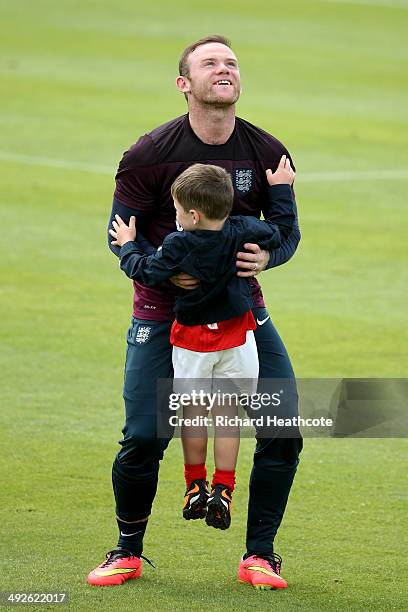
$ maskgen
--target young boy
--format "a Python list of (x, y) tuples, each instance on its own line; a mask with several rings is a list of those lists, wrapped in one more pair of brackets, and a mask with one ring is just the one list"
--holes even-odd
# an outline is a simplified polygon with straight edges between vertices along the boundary
[[(248, 281), (236, 275), (236, 255), (246, 241), (256, 243), (263, 249), (270, 250), (279, 246), (281, 239), (290, 233), (295, 219), (294, 206), (290, 187), (294, 179), (294, 173), (287, 158), (283, 156), (275, 173), (266, 170), (269, 202), (274, 205), (274, 222), (247, 216), (228, 216), (232, 210), (234, 193), (230, 175), (221, 167), (204, 164), (193, 164), (174, 181), (171, 190), (176, 211), (176, 221), (183, 231), (169, 234), (155, 254), (146, 256), (136, 241), (136, 217), (131, 217), (128, 227), (117, 214), (110, 233), (114, 239), (111, 244), (120, 246), (121, 267), (129, 277), (149, 286), (157, 284), (180, 272), (186, 272), (200, 280), (198, 289), (183, 292), (176, 298), (175, 309), (176, 319), (173, 324), (170, 339), (173, 346), (173, 358), (175, 390), (185, 391), (186, 379), (233, 378), (239, 393), (255, 393), (258, 374), (258, 356), (253, 331), (256, 325), (251, 309), (252, 305), (251, 293)], [(206, 517), (207, 525), (226, 530), (230, 524), (231, 495), (235, 485), (235, 469), (239, 445), (239, 432), (231, 438), (216, 436), (214, 440), (215, 471), (210, 495), (207, 488), (205, 463), (207, 446), (206, 430), (188, 438), (182, 428), (182, 436), (187, 490), (182, 515), (188, 520)]]

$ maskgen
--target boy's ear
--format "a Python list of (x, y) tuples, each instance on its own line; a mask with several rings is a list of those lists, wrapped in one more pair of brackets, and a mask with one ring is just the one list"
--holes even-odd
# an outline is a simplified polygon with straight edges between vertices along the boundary
[(188, 212), (190, 212), (192, 218), (193, 224), (198, 224), (200, 220), (200, 214), (197, 210), (193, 209), (192, 209)]

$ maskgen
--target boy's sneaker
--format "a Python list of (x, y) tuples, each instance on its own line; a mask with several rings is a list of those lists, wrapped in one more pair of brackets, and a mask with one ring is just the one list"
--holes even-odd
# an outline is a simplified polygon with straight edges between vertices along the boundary
[(127, 580), (140, 577), (142, 572), (142, 562), (141, 558), (132, 555), (129, 551), (122, 549), (116, 549), (107, 553), (105, 561), (88, 574), (87, 582), (92, 585), (99, 586), (110, 586), (122, 584)]
[(231, 509), (232, 503), (230, 490), (224, 485), (217, 483), (212, 491), (207, 503), (207, 507), (206, 522), (208, 526), (224, 530), (230, 527), (231, 520)]
[(189, 489), (185, 494), (183, 508), (183, 517), (187, 520), (205, 519), (207, 502), (209, 495), (207, 487), (207, 481), (203, 479), (197, 479), (192, 482)]
[(261, 556), (253, 555), (245, 559), (241, 559), (238, 572), (238, 578), (240, 582), (244, 582), (250, 584), (256, 589), (265, 589), (263, 590), (274, 589), (287, 588), (288, 584), (280, 575), (282, 559), (278, 554), (272, 553), (273, 554)]

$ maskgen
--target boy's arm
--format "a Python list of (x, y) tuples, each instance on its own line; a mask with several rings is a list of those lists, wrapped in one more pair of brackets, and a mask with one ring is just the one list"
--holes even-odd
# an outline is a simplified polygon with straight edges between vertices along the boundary
[(277, 184), (268, 187), (268, 203), (264, 210), (264, 221), (272, 228), (278, 228), (280, 233), (280, 240), (278, 246), (289, 237), (293, 229), (296, 219), (296, 209), (291, 186), (286, 184)]
[(264, 221), (251, 217), (248, 229), (250, 235), (252, 229), (252, 235), (247, 237), (247, 242), (255, 242), (262, 250), (272, 250), (280, 247), (282, 243), (289, 237), (293, 229), (296, 219), (296, 211), (291, 184), (292, 184), (295, 174), (291, 167), (289, 159), (283, 156), (275, 173), (270, 170), (266, 171), (268, 183), (267, 190), (267, 195), (268, 205), (263, 209), (264, 217)]
[(291, 161), (288, 157), (284, 156), (281, 160), (275, 173), (270, 170), (266, 171), (268, 183), (268, 196), (266, 205), (263, 211), (265, 221), (275, 223), (279, 226), (281, 234), (281, 242), (279, 246), (274, 249), (270, 250), (270, 256), (266, 269), (272, 268), (287, 262), (292, 257), (295, 252), (301, 237), (298, 224), (296, 203), (293, 188), (293, 181), (295, 177), (295, 173), (291, 166)]
[(113, 238), (112, 245), (120, 247), (120, 266), (130, 279), (137, 280), (147, 286), (155, 285), (169, 278), (180, 271), (179, 264), (186, 252), (185, 246), (186, 246), (179, 233), (174, 233), (167, 236), (164, 241), (162, 246), (153, 254), (149, 255), (145, 255), (139, 244), (135, 241), (136, 235), (136, 217), (131, 215), (128, 226), (117, 213), (112, 223), (112, 227), (109, 231), (109, 235)]
[(158, 284), (163, 281), (180, 272), (179, 264), (182, 257), (175, 241), (171, 241), (166, 238), (162, 246), (154, 254), (146, 255), (137, 242), (127, 242), (120, 248), (120, 266), (129, 278), (136, 280), (146, 286), (152, 286)]
[(262, 249), (269, 251), (280, 248), (282, 244), (288, 238), (292, 231), (296, 219), (294, 202), (290, 185), (284, 184), (277, 184), (268, 187), (268, 198), (269, 206), (267, 215), (263, 221), (257, 220), (257, 229), (259, 234), (258, 238), (252, 239)]
[(288, 235), (292, 229), (295, 217), (293, 200), (291, 194), (291, 190), (290, 185), (280, 184), (269, 187), (268, 192), (272, 212), (268, 218), (261, 220), (254, 217), (241, 217), (244, 224), (243, 228), (245, 241), (257, 244), (261, 250), (271, 251), (280, 247), (282, 242)]
[(300, 234), (297, 222), (297, 214), (292, 185), (295, 177), (295, 173), (291, 166), (291, 158), (287, 155), (283, 155), (275, 172), (270, 169), (265, 170), (268, 183), (267, 200), (262, 210), (266, 224), (278, 226), (281, 236), (280, 245), (274, 248), (261, 246), (258, 241), (244, 243), (244, 250), (237, 253), (237, 266), (239, 270), (236, 274), (241, 277), (251, 277), (266, 269), (285, 263), (293, 256), (300, 238)]
[[(282, 228), (282, 238), (281, 243), (277, 248), (270, 250), (270, 257), (266, 269), (269, 269), (283, 264), (290, 260), (296, 251), (296, 250), (301, 238), (298, 222), (297, 210), (295, 198), (292, 190), (291, 189), (292, 197), (292, 201), (294, 217), (293, 223), (289, 232), (289, 227)], [(273, 210), (272, 212), (272, 218), (273, 216)]]

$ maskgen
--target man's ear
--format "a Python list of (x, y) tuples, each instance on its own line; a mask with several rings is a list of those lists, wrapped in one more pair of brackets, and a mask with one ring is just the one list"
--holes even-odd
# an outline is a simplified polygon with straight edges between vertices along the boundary
[(178, 76), (176, 80), (176, 85), (177, 87), (180, 92), (185, 94), (190, 92), (190, 83), (188, 78), (184, 76)]

